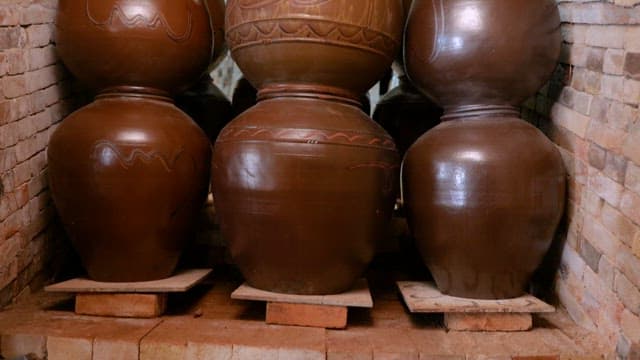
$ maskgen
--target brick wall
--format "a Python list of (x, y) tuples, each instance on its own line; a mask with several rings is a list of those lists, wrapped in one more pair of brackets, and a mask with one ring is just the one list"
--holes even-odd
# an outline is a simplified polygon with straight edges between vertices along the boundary
[[(557, 0), (563, 21), (564, 49), (562, 62), (552, 82), (536, 97), (526, 104), (525, 115), (529, 118), (536, 114), (540, 125), (558, 145), (569, 171), (570, 181), (566, 233), (559, 273), (556, 278), (556, 292), (562, 303), (578, 323), (603, 334), (617, 350), (621, 358), (640, 358), (640, 114), (638, 107), (640, 100), (640, 0), (601, 0), (597, 1), (575, 0)], [(539, 120), (546, 117), (552, 121)]]
[(47, 186), (46, 169), (46, 149), (49, 138), (57, 123), (68, 113), (68, 103), (62, 100), (66, 95), (64, 79), (66, 75), (56, 57), (53, 37), (56, 0), (0, 0), (0, 308), (13, 300), (29, 294), (32, 289), (39, 288), (48, 277), (51, 260), (56, 255), (55, 242), (51, 241), (51, 223), (54, 213)]

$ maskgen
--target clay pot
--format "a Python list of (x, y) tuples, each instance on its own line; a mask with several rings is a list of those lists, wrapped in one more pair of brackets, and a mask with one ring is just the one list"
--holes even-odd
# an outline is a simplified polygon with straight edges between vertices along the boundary
[(193, 119), (205, 133), (212, 143), (213, 143), (224, 126), (232, 120), (233, 115), (231, 102), (227, 98), (213, 82), (209, 75), (202, 76), (200, 81), (176, 98), (176, 105)]
[(565, 173), (561, 156), (553, 144), (539, 130), (519, 119), (518, 105), (540, 87), (552, 73), (560, 50), (560, 21), (555, 2), (551, 0), (415, 0), (407, 23), (405, 58), (408, 75), (419, 89), (435, 98), (445, 109), (444, 122), (421, 137), (407, 152), (403, 168), (404, 196), (410, 225), (425, 263), (431, 271), (440, 290), (454, 296), (483, 299), (511, 298), (524, 294), (532, 275), (548, 250), (564, 209), (565, 193)]
[(454, 110), (471, 110), (476, 104), (483, 108), (487, 105), (508, 105), (517, 106), (534, 93), (548, 80), (559, 58), (561, 43), (560, 22), (556, 1), (550, 0), (414, 0), (408, 20), (405, 36), (405, 63), (408, 76), (416, 87), (438, 101), (450, 115)]
[[(60, 0), (57, 19), (57, 51), (70, 71), (84, 83), (95, 89), (126, 88), (131, 91), (178, 93), (197, 80), (213, 59), (212, 55), (222, 52), (223, 46), (214, 46), (211, 25), (221, 20), (211, 21), (204, 2), (191, 0)], [(212, 20), (219, 18), (224, 9), (222, 0), (212, 0), (207, 3), (213, 15)]]
[(233, 0), (228, 2), (226, 21), (227, 40), (233, 56), (246, 78), (259, 90), (276, 89), (284, 83), (290, 91), (296, 89), (304, 93), (310, 85), (315, 92), (323, 91), (358, 98), (372, 87), (384, 73), (399, 46), (404, 21), (402, 0), (354, 1), (346, 0)]
[[(233, 259), (252, 286), (278, 292), (304, 294), (338, 293), (350, 288), (374, 255), (375, 244), (386, 232), (394, 202), (396, 175), (399, 160), (392, 139), (356, 106), (328, 100), (283, 97), (265, 100), (242, 114), (223, 130), (215, 145), (213, 187), (222, 231), (228, 240)], [(295, 121), (291, 121), (290, 114), (297, 114)]]
[(113, 282), (144, 281), (169, 277), (173, 272), (185, 242), (195, 230), (195, 220), (204, 202), (208, 189), (210, 150), (209, 142), (198, 126), (166, 98), (112, 95), (101, 96), (93, 103), (75, 112), (63, 121), (51, 138), (48, 153), (51, 192), (62, 221), (91, 278), (96, 280)]
[(440, 123), (440, 118), (442, 114), (442, 109), (416, 89), (405, 76), (401, 76), (399, 85), (384, 96), (377, 105), (372, 118), (381, 125), (393, 138), (398, 148), (399, 154), (403, 157), (406, 152), (415, 142), (420, 136)]
[(232, 256), (251, 286), (271, 291), (300, 294), (330, 294), (347, 291), (361, 275), (374, 254), (376, 241), (385, 234), (395, 199), (395, 175), (400, 161), (392, 139), (361, 110), (360, 96), (373, 85), (391, 63), (400, 42), (403, 21), (401, 0), (365, 0), (356, 2), (348, 0), (232, 0), (228, 2), (226, 31), (232, 55), (249, 81), (258, 88), (258, 105), (242, 113), (223, 130), (215, 145), (213, 191), (218, 207), (222, 232), (228, 241)]
[[(98, 281), (121, 282), (154, 280), (170, 276), (174, 270), (185, 242), (193, 231), (198, 214), (206, 198), (210, 171), (211, 147), (205, 135), (191, 119), (176, 107), (168, 96), (195, 82), (206, 69), (213, 56), (223, 51), (223, 44), (215, 44), (210, 25), (220, 24), (224, 3), (218, 0), (207, 2), (186, 0), (60, 0), (57, 22), (57, 47), (62, 59), (75, 76), (101, 94), (95, 102), (81, 109), (65, 119), (52, 136), (48, 151), (50, 181), (53, 198), (63, 223), (91, 278)], [(210, 21), (207, 9), (215, 15)]]

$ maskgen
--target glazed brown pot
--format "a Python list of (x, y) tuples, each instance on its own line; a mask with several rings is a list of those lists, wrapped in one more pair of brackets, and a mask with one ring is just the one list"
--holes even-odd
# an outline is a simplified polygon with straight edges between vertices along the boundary
[[(249, 282), (256, 287), (284, 293), (311, 294), (338, 293), (350, 288), (372, 258), (379, 238), (384, 236), (394, 203), (399, 159), (391, 138), (356, 106), (329, 100), (279, 97), (262, 101), (241, 115), (223, 130), (215, 146), (213, 188), (222, 230), (230, 243), (231, 255)], [(292, 122), (289, 114), (298, 114)]]
[(374, 253), (377, 239), (385, 234), (395, 199), (394, 180), (399, 158), (393, 142), (383, 129), (362, 112), (359, 100), (391, 63), (400, 43), (403, 21), (402, 0), (232, 0), (228, 2), (226, 31), (231, 53), (248, 80), (258, 89), (259, 104), (243, 113), (223, 130), (215, 145), (213, 191), (218, 206), (222, 232), (228, 240), (233, 258), (249, 283), (258, 288), (279, 292), (301, 294), (331, 294), (348, 290), (363, 272)]
[[(224, 3), (220, 0), (204, 2), (191, 0), (60, 0), (57, 19), (57, 51), (70, 71), (84, 83), (95, 89), (102, 90), (118, 87), (127, 87), (131, 91), (136, 90), (150, 92), (178, 93), (199, 78), (215, 56), (223, 51), (222, 40), (217, 48), (213, 43), (211, 24), (220, 23), (219, 17), (224, 10)], [(210, 18), (207, 12), (208, 6), (214, 16)]]
[(113, 282), (144, 281), (169, 277), (173, 272), (185, 242), (195, 230), (195, 221), (207, 195), (211, 156), (209, 142), (197, 125), (167, 99), (143, 96), (127, 96), (112, 94), (99, 97), (96, 101), (67, 117), (52, 136), (48, 150), (50, 181), (53, 198), (63, 223), (91, 278), (96, 280)]
[[(214, 43), (215, 37), (221, 38), (221, 30), (214, 34), (211, 27), (220, 26), (224, 3), (220, 0), (204, 2), (189, 0), (60, 0), (57, 18), (57, 46), (60, 55), (73, 74), (100, 94), (95, 102), (72, 114), (53, 133), (49, 147), (49, 171), (52, 195), (63, 223), (91, 278), (100, 281), (119, 282), (156, 280), (170, 276), (174, 270), (184, 244), (190, 237), (207, 192), (210, 171), (211, 147), (205, 135), (189, 117), (173, 105), (168, 95), (177, 92), (195, 82), (213, 58), (224, 50), (224, 45)], [(208, 11), (214, 15), (210, 20)]]
[(212, 143), (213, 143), (224, 126), (232, 120), (233, 116), (233, 112), (231, 103), (221, 91), (213, 82), (209, 75), (202, 76), (200, 81), (183, 93), (176, 97), (176, 105), (193, 119), (205, 133)]
[(441, 292), (456, 296), (481, 299), (516, 298), (526, 291), (530, 278), (547, 252), (564, 209), (565, 193), (565, 173), (561, 156), (551, 141), (534, 127), (519, 119), (518, 105), (537, 90), (548, 79), (558, 59), (561, 41), (558, 11), (554, 0), (414, 0), (405, 34), (405, 58), (408, 75), (420, 90), (435, 98), (445, 109), (444, 122), (421, 137), (408, 151), (403, 166), (404, 197), (410, 225), (425, 263), (431, 271)]

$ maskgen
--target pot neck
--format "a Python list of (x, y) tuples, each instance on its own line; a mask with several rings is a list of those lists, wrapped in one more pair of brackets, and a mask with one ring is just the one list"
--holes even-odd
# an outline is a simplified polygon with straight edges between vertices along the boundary
[(120, 86), (118, 87), (111, 87), (101, 90), (96, 97), (96, 99), (114, 98), (118, 97), (141, 98), (165, 102), (170, 103), (174, 103), (174, 101), (167, 92), (158, 89), (146, 87)]
[(499, 117), (513, 117), (520, 118), (520, 111), (518, 107), (510, 105), (466, 105), (457, 107), (445, 108), (445, 112), (441, 119), (442, 121), (463, 120), (468, 120), (476, 118)]
[(258, 101), (283, 97), (292, 98), (290, 97), (316, 99), (340, 102), (361, 108), (362, 104), (358, 95), (347, 90), (335, 87), (320, 85), (296, 84), (270, 84), (263, 87), (258, 91), (257, 98)]

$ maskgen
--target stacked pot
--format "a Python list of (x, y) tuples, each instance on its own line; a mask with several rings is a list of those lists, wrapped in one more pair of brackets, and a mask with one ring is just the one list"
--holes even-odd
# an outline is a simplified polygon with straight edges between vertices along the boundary
[[(258, 103), (240, 114), (219, 133), (212, 156), (204, 133), (172, 104), (171, 96), (194, 82), (221, 52), (222, 0), (60, 0), (58, 45), (63, 60), (76, 76), (99, 92), (95, 102), (68, 117), (54, 134), (49, 151), (53, 195), (63, 221), (92, 278), (109, 281), (139, 281), (170, 276), (206, 195), (211, 161), (213, 165), (212, 187), (222, 228), (234, 260), (250, 284), (261, 289), (292, 294), (329, 294), (347, 291), (362, 274), (386, 232), (397, 193), (400, 158), (392, 137), (361, 110), (363, 95), (386, 72), (400, 49), (409, 0), (229, 0), (226, 9), (226, 37), (232, 56), (257, 94)], [(414, 0), (406, 22), (404, 57), (407, 75), (398, 91), (379, 107), (394, 124), (404, 121), (398, 134), (410, 134), (402, 139), (404, 199), (420, 253), (444, 293), (471, 298), (507, 298), (521, 295), (549, 246), (564, 207), (565, 176), (560, 155), (550, 141), (534, 127), (519, 119), (517, 106), (540, 87), (552, 72), (560, 49), (559, 16), (554, 0)], [(440, 111), (428, 98), (444, 108), (442, 123), (422, 136), (407, 150), (416, 137), (439, 122)], [(223, 114), (218, 110), (198, 111), (203, 120)], [(219, 96), (203, 87), (210, 100)]]
[(213, 29), (221, 27), (224, 1), (164, 0), (60, 0), (57, 21), (57, 39), (58, 51), (65, 64), (76, 77), (98, 93), (94, 102), (70, 115), (53, 133), (48, 151), (51, 191), (62, 221), (91, 278), (111, 282), (154, 280), (170, 276), (174, 270), (185, 241), (195, 229), (195, 221), (207, 194), (210, 168), (211, 150), (207, 137), (187, 115), (174, 106), (171, 97), (197, 80), (221, 51), (223, 35)]

